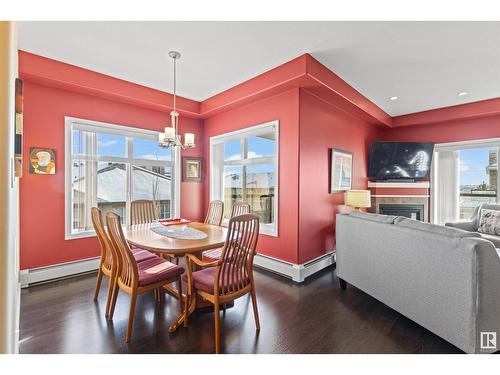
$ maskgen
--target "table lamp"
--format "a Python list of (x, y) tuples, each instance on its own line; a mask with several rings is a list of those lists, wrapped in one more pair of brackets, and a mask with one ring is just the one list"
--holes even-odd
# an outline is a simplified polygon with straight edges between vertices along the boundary
[(360, 211), (361, 208), (367, 208), (371, 207), (371, 199), (369, 190), (349, 190), (345, 192), (345, 204), (354, 208)]

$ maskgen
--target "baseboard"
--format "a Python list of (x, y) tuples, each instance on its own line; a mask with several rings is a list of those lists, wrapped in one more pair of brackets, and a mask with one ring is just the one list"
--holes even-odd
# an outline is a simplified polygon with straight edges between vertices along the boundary
[[(331, 252), (317, 258), (302, 264), (294, 264), (264, 255), (257, 254), (254, 259), (254, 265), (290, 278), (294, 281), (299, 283), (304, 281), (306, 277), (311, 275), (335, 263), (335, 253)], [(98, 270), (99, 258), (92, 258), (50, 266), (20, 271), (20, 277), (21, 287), (25, 288), (33, 284), (39, 283), (61, 278), (72, 276), (83, 273)]]
[(76, 275), (78, 274), (97, 270), (99, 265), (99, 257), (76, 261), (49, 266), (32, 269), (24, 270), (20, 270), (20, 277), (21, 287), (25, 288), (32, 284), (48, 281), (55, 279)]
[(261, 254), (257, 254), (254, 258), (254, 266), (265, 269), (290, 278), (294, 281), (300, 283), (304, 281), (309, 276), (335, 263), (335, 252), (330, 252), (326, 254), (302, 264), (295, 264), (287, 262)]

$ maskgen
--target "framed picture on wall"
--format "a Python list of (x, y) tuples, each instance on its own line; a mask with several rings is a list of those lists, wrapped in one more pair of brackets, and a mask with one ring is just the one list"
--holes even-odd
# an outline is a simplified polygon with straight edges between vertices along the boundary
[(54, 175), (56, 170), (55, 155), (55, 150), (46, 148), (30, 147), (30, 173), (35, 174), (47, 174)]
[(194, 157), (183, 157), (182, 160), (183, 167), (182, 170), (182, 181), (187, 182), (201, 182), (202, 178), (202, 158)]
[(335, 149), (331, 149), (331, 182), (330, 193), (340, 192), (352, 189), (352, 177), (353, 157), (352, 153), (346, 151)]

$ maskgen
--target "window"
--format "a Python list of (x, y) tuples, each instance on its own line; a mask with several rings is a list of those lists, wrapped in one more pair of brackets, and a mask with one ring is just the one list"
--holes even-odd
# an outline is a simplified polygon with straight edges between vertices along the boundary
[(500, 139), (487, 139), (440, 144), (435, 145), (435, 154), (433, 160), (433, 167), (432, 190), (431, 194), (433, 210), (433, 222), (441, 224), (451, 221), (468, 220), (476, 207), (482, 203), (498, 203), (498, 151), (500, 147)]
[(66, 238), (69, 239), (94, 235), (90, 212), (91, 208), (96, 206), (101, 209), (104, 215), (109, 212), (117, 213), (125, 225), (129, 221), (130, 201), (140, 199), (153, 200), (156, 205), (160, 218), (172, 218), (178, 211), (178, 189), (175, 177), (178, 167), (176, 151), (159, 147), (157, 132), (146, 130), (71, 118), (66, 117)]
[(460, 150), (458, 154), (459, 160), (459, 185), (460, 189), (459, 210), (459, 220), (466, 220), (470, 218), (476, 206), (482, 203), (497, 203), (497, 148), (486, 147), (484, 148), (477, 148)]
[(234, 203), (238, 201), (244, 201), (250, 204), (252, 213), (256, 214), (260, 220), (262, 233), (276, 236), (278, 231), (278, 163), (278, 120), (269, 123), (210, 138), (211, 156), (211, 200), (222, 200), (224, 204), (224, 223), (227, 224)]

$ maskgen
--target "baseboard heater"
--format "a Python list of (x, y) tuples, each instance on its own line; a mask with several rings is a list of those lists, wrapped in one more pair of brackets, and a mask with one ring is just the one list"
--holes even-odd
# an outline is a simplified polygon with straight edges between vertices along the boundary
[(300, 283), (304, 281), (309, 276), (335, 263), (335, 253), (333, 251), (302, 264), (295, 264), (277, 259), (266, 255), (258, 254), (254, 257), (254, 266), (267, 270), (292, 279), (294, 281)]
[[(330, 252), (317, 258), (302, 264), (294, 264), (271, 257), (265, 255), (257, 254), (254, 259), (255, 266), (290, 278), (297, 283), (304, 282), (305, 278), (335, 263), (335, 252)], [(94, 258), (86, 259), (54, 265), (20, 271), (20, 279), (21, 287), (25, 288), (31, 285), (55, 280), (95, 271), (99, 268), (99, 257)]]
[(99, 257), (92, 258), (43, 267), (25, 270), (20, 270), (20, 279), (21, 287), (25, 288), (31, 285), (45, 282), (86, 273), (96, 271), (99, 266)]

